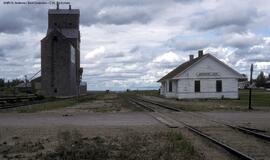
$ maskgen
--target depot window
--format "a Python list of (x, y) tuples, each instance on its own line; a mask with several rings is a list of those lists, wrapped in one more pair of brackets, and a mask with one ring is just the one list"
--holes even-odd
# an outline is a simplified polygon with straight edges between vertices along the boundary
[(172, 92), (172, 81), (169, 81), (169, 92)]
[(222, 92), (222, 80), (217, 80), (216, 83), (216, 92)]
[(194, 87), (195, 85), (194, 90), (196, 92), (200, 92), (200, 82), (201, 81), (197, 80), (194, 82)]

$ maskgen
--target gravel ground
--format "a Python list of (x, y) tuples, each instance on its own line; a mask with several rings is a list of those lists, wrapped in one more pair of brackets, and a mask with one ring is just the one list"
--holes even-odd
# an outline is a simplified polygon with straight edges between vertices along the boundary
[[(196, 112), (197, 115), (197, 113), (202, 114), (207, 117), (212, 119), (219, 120), (227, 122), (231, 124), (239, 125), (263, 130), (270, 132), (270, 112), (256, 111), (211, 111), (209, 112)], [(174, 104), (179, 104), (181, 102), (173, 100), (151, 96), (146, 96), (144, 97), (157, 102), (162, 102)], [(187, 118), (188, 119), (193, 118), (183, 113), (171, 113), (173, 114), (177, 114), (174, 116), (182, 117), (183, 119)], [(204, 121), (199, 122), (201, 121), (196, 122), (196, 119), (194, 119), (194, 124), (197, 125), (208, 125), (208, 123), (204, 123)]]
[(212, 119), (221, 120), (227, 122), (231, 124), (237, 124), (242, 126), (249, 127), (259, 129), (266, 130), (270, 132), (270, 112), (255, 112), (251, 111), (253, 112), (200, 112), (204, 115)]
[(130, 112), (126, 113), (75, 113), (71, 114), (49, 113), (44, 113), (22, 114), (12, 114), (8, 113), (4, 114), (0, 114), (0, 127), (6, 126), (13, 127), (17, 126), (21, 127), (49, 126), (48, 127), (68, 125), (83, 126), (125, 126), (148, 125), (159, 125), (159, 122), (151, 117), (151, 116), (144, 112)]
[[(194, 116), (194, 114), (191, 114), (187, 112), (183, 112), (177, 113), (178, 112), (174, 112), (170, 113), (163, 113), (165, 114), (169, 117), (179, 121), (184, 122), (189, 125), (195, 127), (204, 132), (208, 135), (230, 146), (235, 148), (248, 155), (255, 158), (256, 159), (270, 159), (270, 142), (265, 141), (254, 137), (255, 136), (248, 135), (238, 131), (226, 126), (218, 124), (214, 122), (205, 119), (200, 116)], [(249, 117), (243, 113), (241, 114), (237, 114), (234, 116), (238, 116), (242, 123), (247, 121), (240, 118), (242, 116), (246, 118)], [(249, 115), (250, 119), (249, 120), (258, 116), (257, 114), (254, 115), (253, 114)], [(216, 116), (216, 119), (218, 116), (220, 121), (220, 116), (215, 115), (217, 114), (211, 114)], [(213, 116), (205, 116), (207, 117), (213, 119)], [(224, 116), (229, 119), (226, 120), (231, 120), (229, 115), (228, 117)], [(263, 119), (261, 119), (255, 122), (259, 123), (258, 122)], [(265, 116), (264, 118), (270, 118), (266, 116)], [(198, 113), (194, 113), (197, 115), (198, 115)], [(258, 125), (255, 126), (258, 127)]]
[[(142, 133), (152, 133), (169, 130), (168, 128), (147, 112), (136, 112), (132, 111), (132, 107), (122, 102), (120, 106), (117, 103), (118, 99), (113, 96), (113, 100), (107, 99), (104, 101), (100, 100), (96, 100), (90, 103), (87, 102), (69, 107), (56, 110), (45, 111), (34, 113), (0, 113), (0, 144), (7, 143), (13, 143), (17, 140), (24, 142), (34, 141), (44, 143), (46, 148), (50, 148), (50, 145), (54, 145), (59, 132), (78, 130), (84, 137), (99, 136), (111, 136), (128, 134), (132, 132)], [(246, 126), (249, 127), (266, 130), (270, 132), (270, 112), (227, 112), (195, 112), (210, 118)], [(203, 155), (204, 155), (205, 159), (232, 159), (228, 153), (212, 144), (182, 128), (179, 128), (183, 135), (188, 138)], [(195, 118), (183, 112), (165, 112), (164, 114), (186, 121), (192, 122), (192, 125), (211, 131), (215, 134), (219, 132), (217, 124), (208, 122), (205, 120)], [(100, 109), (98, 108), (106, 108), (106, 110)]]
[[(257, 159), (270, 159), (270, 143), (246, 134), (242, 133), (231, 128), (208, 120), (202, 117), (219, 121), (223, 121), (235, 125), (240, 125), (246, 127), (254, 128), (269, 131), (265, 133), (269, 135), (270, 119), (270, 112), (250, 111), (251, 112), (245, 111), (246, 112), (240, 111), (231, 112), (225, 111), (218, 111), (211, 112), (163, 112), (166, 116), (175, 120), (178, 121), (184, 122), (189, 125), (195, 127), (218, 140), (226, 144), (239, 150), (248, 155)], [(154, 100), (154, 98), (151, 99)]]

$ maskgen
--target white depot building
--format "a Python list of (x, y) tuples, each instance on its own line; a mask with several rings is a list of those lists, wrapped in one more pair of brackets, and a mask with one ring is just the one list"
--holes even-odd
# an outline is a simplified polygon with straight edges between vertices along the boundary
[(182, 64), (170, 72), (159, 80), (157, 81), (161, 83), (160, 94), (168, 98), (189, 99), (221, 99), (225, 98), (234, 99), (239, 99), (238, 88), (238, 79), (243, 78), (241, 74), (236, 71), (210, 54), (203, 54), (203, 50), (199, 50), (197, 59), (192, 55), (190, 55), (190, 60)]

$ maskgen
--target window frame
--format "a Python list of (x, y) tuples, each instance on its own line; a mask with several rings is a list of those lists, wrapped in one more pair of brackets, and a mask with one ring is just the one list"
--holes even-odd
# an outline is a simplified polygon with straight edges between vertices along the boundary
[(169, 92), (173, 92), (173, 86), (172, 81), (169, 81)]
[(222, 84), (222, 80), (216, 80), (216, 92), (222, 92), (223, 90)]
[(195, 80), (194, 83), (194, 92), (197, 93), (201, 92), (201, 85), (200, 80)]

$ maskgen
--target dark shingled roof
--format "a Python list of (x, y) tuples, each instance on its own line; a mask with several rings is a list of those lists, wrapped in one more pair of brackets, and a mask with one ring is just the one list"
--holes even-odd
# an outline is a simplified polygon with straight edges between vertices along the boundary
[(191, 66), (195, 63), (197, 62), (204, 57), (208, 55), (209, 54), (205, 54), (201, 56), (193, 59), (194, 60), (190, 60), (184, 63), (183, 63), (173, 70), (156, 82), (160, 82), (164, 80), (173, 78), (173, 77), (182, 72)]

